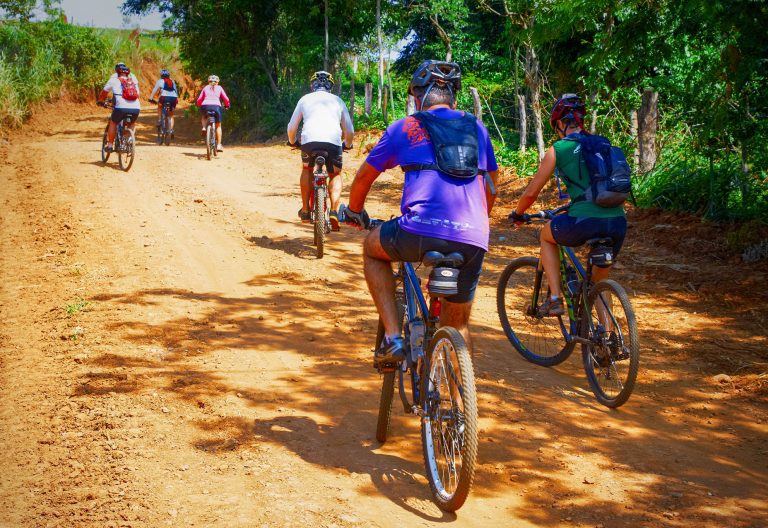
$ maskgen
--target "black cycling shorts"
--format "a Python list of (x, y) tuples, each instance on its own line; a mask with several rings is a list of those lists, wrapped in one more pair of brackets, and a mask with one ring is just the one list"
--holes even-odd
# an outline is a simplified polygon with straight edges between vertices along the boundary
[(479, 247), (464, 243), (414, 234), (401, 229), (397, 218), (384, 222), (380, 227), (380, 242), (387, 255), (395, 262), (421, 262), (425, 253), (432, 250), (447, 254), (454, 252), (459, 252), (464, 256), (465, 262), (459, 270), (458, 285), (458, 294), (446, 298), (447, 302), (458, 303), (465, 303), (473, 300), (480, 275), (485, 254), (485, 250)]
[(176, 107), (178, 102), (178, 98), (173, 96), (161, 96), (158, 101), (160, 107), (167, 103), (170, 105), (170, 109), (171, 111), (175, 110)]
[(133, 115), (134, 119), (132, 120), (135, 122), (137, 121), (140, 110), (138, 109), (134, 109), (114, 108), (111, 114), (110, 119), (112, 122), (117, 124), (127, 115)]
[(301, 155), (303, 166), (308, 167), (314, 166), (315, 158), (312, 152), (320, 151), (324, 151), (328, 152), (328, 157), (326, 160), (331, 166), (338, 167), (339, 171), (343, 166), (343, 152), (341, 146), (325, 142), (310, 142), (301, 145)]
[(202, 116), (207, 117), (208, 111), (210, 110), (215, 112), (215, 122), (218, 123), (222, 122), (222, 107), (219, 105), (202, 105), (200, 108)]
[(573, 217), (562, 213), (551, 220), (551, 229), (554, 240), (561, 245), (571, 247), (577, 247), (582, 245), (588, 240), (594, 238), (609, 237), (613, 239), (613, 255), (615, 259), (618, 255), (626, 235), (627, 223), (625, 216), (604, 218), (584, 217)]

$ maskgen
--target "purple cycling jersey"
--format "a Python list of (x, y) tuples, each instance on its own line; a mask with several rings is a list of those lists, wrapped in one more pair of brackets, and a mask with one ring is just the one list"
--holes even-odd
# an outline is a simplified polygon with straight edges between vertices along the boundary
[[(489, 230), (485, 184), (482, 174), (470, 179), (455, 178), (436, 170), (406, 171), (401, 204), (400, 228), (411, 233), (470, 244), (488, 250)], [(409, 116), (390, 125), (367, 158), (367, 163), (380, 172), (398, 166), (413, 164), (436, 164), (434, 151), (426, 130), (416, 118)], [(493, 149), (487, 130), (478, 120), (479, 170), (494, 171), (498, 169)], [(428, 111), (441, 119), (460, 119), (465, 113), (445, 108), (439, 108)]]

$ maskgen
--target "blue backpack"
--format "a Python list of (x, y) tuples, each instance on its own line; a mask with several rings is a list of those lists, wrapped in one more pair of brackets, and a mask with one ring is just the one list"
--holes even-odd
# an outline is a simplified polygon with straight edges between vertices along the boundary
[(589, 172), (589, 185), (586, 189), (569, 179), (570, 183), (584, 190), (583, 196), (573, 201), (590, 201), (601, 207), (615, 207), (623, 204), (631, 192), (631, 170), (622, 149), (611, 145), (608, 139), (599, 135), (592, 135), (584, 132), (567, 135), (563, 140), (579, 142), (580, 152)]

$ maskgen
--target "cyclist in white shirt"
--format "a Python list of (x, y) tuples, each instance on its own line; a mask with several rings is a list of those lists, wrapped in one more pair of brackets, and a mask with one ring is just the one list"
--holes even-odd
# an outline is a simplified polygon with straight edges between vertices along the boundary
[(168, 69), (161, 69), (160, 75), (161, 77), (156, 83), (149, 98), (152, 103), (156, 93), (160, 93), (157, 110), (158, 121), (156, 126), (161, 127), (162, 106), (167, 102), (170, 106), (168, 115), (169, 119), (169, 125), (171, 138), (174, 138), (174, 113), (178, 100), (178, 92), (176, 83), (170, 77), (170, 73)]
[(325, 150), (329, 153), (329, 163), (333, 170), (329, 175), (329, 194), (331, 202), (330, 221), (333, 230), (339, 230), (338, 209), (342, 188), (342, 179), (337, 176), (341, 173), (343, 148), (351, 148), (354, 132), (353, 123), (347, 108), (342, 99), (331, 93), (334, 82), (332, 75), (324, 71), (317, 71), (310, 78), (311, 92), (299, 100), (287, 128), (289, 143), (293, 146), (299, 146), (296, 140), (299, 126), (303, 119), (303, 125), (300, 140), (302, 155), (302, 169), (300, 181), (302, 201), (302, 206), (298, 213), (302, 222), (309, 223), (311, 219), (309, 207), (311, 188), (310, 174), (315, 161), (312, 151)]
[(124, 63), (118, 63), (115, 67), (116, 75), (111, 76), (103, 88), (97, 100), (97, 104), (103, 105), (109, 93), (113, 93), (113, 110), (109, 122), (106, 150), (110, 152), (113, 150), (117, 124), (127, 115), (132, 114), (134, 118), (129, 126), (132, 130), (135, 126), (140, 111), (139, 86), (137, 78)]

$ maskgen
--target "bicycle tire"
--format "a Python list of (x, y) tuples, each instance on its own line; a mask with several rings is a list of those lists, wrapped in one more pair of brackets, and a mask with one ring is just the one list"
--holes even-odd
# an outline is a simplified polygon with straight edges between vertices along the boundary
[(118, 154), (118, 158), (121, 169), (127, 172), (132, 166), (135, 156), (135, 133), (133, 129), (123, 130), (128, 132), (128, 137), (123, 136)]
[(210, 124), (208, 124), (206, 128), (206, 156), (209, 161), (215, 154), (216, 147), (215, 144), (215, 127)]
[(170, 132), (170, 120), (167, 111), (164, 111), (163, 120), (163, 141), (166, 146), (169, 146), (171, 137)]
[[(599, 340), (601, 344), (582, 345), (583, 363), (588, 382), (598, 402), (610, 408), (616, 408), (626, 403), (634, 388), (639, 368), (639, 339), (636, 318), (627, 294), (623, 287), (614, 280), (606, 279), (595, 284), (590, 290), (588, 297), (588, 311), (582, 319), (582, 336), (595, 342)], [(607, 337), (591, 335), (589, 320), (593, 321), (592, 327), (596, 329), (598, 323), (596, 302), (602, 302), (611, 315), (612, 325), (618, 325), (619, 332), (611, 332)], [(611, 296), (608, 301), (598, 301), (598, 294), (604, 300), (606, 293)], [(618, 306), (613, 300), (618, 300)]]
[[(478, 448), (478, 411), (474, 372), (469, 351), (461, 334), (454, 328), (445, 326), (437, 330), (428, 350), (426, 362), (429, 371), (422, 379), (421, 396), (423, 413), (421, 424), (422, 446), (427, 477), (435, 504), (444, 511), (453, 512), (459, 509), (465, 502), (473, 482)], [(450, 408), (444, 408), (447, 401)]]
[(547, 367), (560, 364), (570, 356), (574, 348), (573, 344), (569, 343), (567, 325), (571, 325), (567, 314), (559, 317), (542, 316), (536, 313), (536, 309), (531, 307), (531, 300), (537, 298), (536, 306), (540, 308), (542, 300), (550, 294), (543, 272), (538, 292), (533, 291), (538, 270), (538, 258), (529, 256), (515, 259), (508, 264), (500, 276), (497, 288), (497, 310), (501, 325), (507, 338), (518, 353), (531, 363)]
[[(386, 440), (389, 434), (395, 386), (395, 379), (398, 373), (397, 368), (392, 370), (383, 372), (382, 383), (377, 421), (376, 436), (377, 441), (383, 444)], [(404, 322), (405, 307), (404, 302), (404, 296), (401, 290), (398, 290), (396, 294), (396, 302), (401, 333)], [(379, 316), (375, 345), (375, 349), (378, 349), (385, 335), (385, 331), (382, 319)]]
[(315, 189), (314, 206), (314, 230), (317, 258), (320, 259), (324, 257), (325, 231), (325, 210), (326, 195), (325, 197), (326, 190), (324, 186), (320, 186)]
[(108, 143), (108, 132), (109, 124), (105, 128), (102, 141), (101, 152), (101, 159), (103, 163), (107, 162), (109, 158), (111, 153), (106, 150), (106, 147)]

